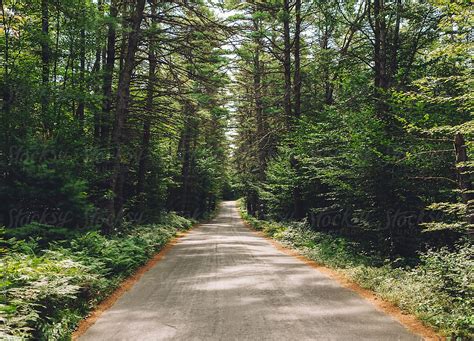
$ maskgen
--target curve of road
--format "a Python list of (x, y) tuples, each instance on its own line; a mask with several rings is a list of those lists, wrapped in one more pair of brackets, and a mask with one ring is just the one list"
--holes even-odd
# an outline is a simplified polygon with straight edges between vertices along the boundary
[(239, 216), (235, 202), (224, 202), (218, 216), (211, 222), (200, 226), (181, 239), (171, 250), (107, 311), (102, 314), (95, 324), (80, 337), (80, 341), (131, 340), (137, 341), (174, 339), (180, 340), (421, 340), (419, 336), (414, 335), (391, 317), (379, 311), (370, 303), (355, 293), (342, 287), (335, 281), (296, 258), (278, 251), (270, 242), (246, 228)]

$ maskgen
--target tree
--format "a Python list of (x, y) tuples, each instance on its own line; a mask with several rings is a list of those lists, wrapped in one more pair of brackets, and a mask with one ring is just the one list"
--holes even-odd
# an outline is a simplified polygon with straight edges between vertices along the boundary
[[(445, 63), (435, 51), (445, 43), (442, 22), (463, 6), (418, 2), (373, 0), (360, 2), (285, 1), (259, 4), (261, 43), (266, 72), (248, 68), (252, 45), (240, 44), (237, 53), (239, 59), (236, 92), (239, 96), (236, 107), (237, 132), (235, 158), (240, 173), (249, 212), (258, 216), (282, 220), (307, 217), (315, 229), (331, 229), (359, 240), (370, 240), (382, 252), (392, 257), (414, 253), (426, 244), (451, 243), (457, 236), (426, 234), (427, 224), (438, 223), (429, 211), (437, 201), (445, 204), (454, 199), (452, 189), (459, 190), (459, 173), (454, 166), (452, 139), (456, 129), (468, 130), (470, 118), (458, 97), (467, 95), (467, 83), (449, 78), (461, 70), (467, 70), (465, 63)], [(276, 138), (270, 138), (272, 152), (267, 155), (264, 176), (255, 178), (259, 154), (265, 148), (254, 142), (258, 125), (256, 112), (250, 105), (256, 78), (260, 75), (265, 88), (262, 111), (271, 113), (267, 130), (270, 136), (275, 132)], [(235, 11), (240, 11), (242, 24), (253, 2), (230, 6)], [(438, 73), (448, 77), (433, 85), (425, 76)], [(464, 35), (466, 30), (451, 25), (448, 30)], [(445, 182), (434, 187), (422, 180), (433, 182), (435, 178)], [(461, 163), (462, 178), (467, 178), (466, 165)], [(336, 222), (343, 215), (346, 221), (341, 227)], [(457, 20), (462, 24), (467, 16), (465, 12)], [(456, 201), (451, 208), (456, 207), (465, 211)], [(322, 217), (334, 223), (324, 225)], [(249, 31), (244, 31), (240, 39), (245, 39)], [(458, 58), (463, 54), (453, 53)]]

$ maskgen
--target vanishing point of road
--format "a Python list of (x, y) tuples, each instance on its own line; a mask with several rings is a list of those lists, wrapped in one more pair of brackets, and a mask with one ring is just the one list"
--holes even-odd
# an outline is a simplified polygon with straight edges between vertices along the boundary
[(420, 336), (414, 335), (393, 318), (376, 309), (371, 303), (299, 259), (281, 252), (264, 238), (260, 237), (245, 226), (238, 213), (235, 202), (223, 202), (219, 215), (213, 221), (201, 225), (179, 240), (177, 244), (127, 292), (91, 326), (78, 340), (83, 341), (129, 340), (134, 341), (163, 340), (349, 340), (421, 340)]

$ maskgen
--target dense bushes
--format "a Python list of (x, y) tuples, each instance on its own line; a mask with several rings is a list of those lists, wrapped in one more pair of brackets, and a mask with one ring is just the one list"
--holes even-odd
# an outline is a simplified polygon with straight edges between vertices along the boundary
[(36, 240), (39, 246), (46, 246), (49, 242), (53, 241), (66, 240), (74, 238), (73, 237), (78, 235), (78, 231), (63, 227), (54, 226), (45, 224), (41, 224), (37, 222), (32, 222), (29, 224), (19, 227), (7, 229), (6, 234), (6, 238), (14, 238), (18, 240), (22, 240), (31, 239)]
[[(400, 257), (412, 257), (433, 247), (452, 247), (464, 232), (474, 227), (472, 180), (474, 128), (473, 121), (471, 49), (469, 17), (473, 16), (469, 5), (462, 1), (427, 1), (368, 2), (326, 1), (285, 8), (282, 2), (269, 6), (232, 7), (242, 22), (241, 40), (236, 58), (235, 115), (236, 122), (235, 159), (238, 184), (246, 200), (249, 213), (256, 217), (284, 221), (307, 219), (314, 229), (346, 231), (345, 236), (376, 245), (378, 249), (393, 260)], [(298, 34), (299, 27), (308, 27), (315, 33), (308, 36)], [(282, 31), (296, 43), (289, 49)], [(380, 27), (373, 21), (372, 11), (379, 13)], [(277, 19), (276, 13), (285, 13), (286, 24)], [(274, 40), (265, 39), (262, 31), (270, 32)], [(304, 15), (314, 12), (313, 4), (320, 15)], [(278, 58), (282, 52), (290, 52), (283, 58)], [(303, 49), (298, 51), (298, 39)]]
[(421, 253), (416, 264), (409, 266), (406, 259), (391, 261), (355, 242), (329, 233), (316, 232), (303, 223), (294, 223), (286, 224), (257, 220), (242, 210), (243, 217), (254, 227), (262, 231), (267, 235), (297, 250), (302, 254), (321, 264), (337, 269), (363, 287), (374, 291), (381, 297), (395, 304), (405, 311), (413, 314), (445, 335), (468, 336), (473, 332), (473, 324), (472, 307), (474, 303), (474, 291), (472, 285), (474, 281), (474, 262), (472, 258), (474, 247), (467, 241), (459, 244), (453, 249), (442, 248)]
[(415, 315), (428, 324), (437, 328), (446, 335), (469, 336), (473, 331), (473, 324), (472, 307), (474, 303), (474, 291), (472, 285), (474, 281), (474, 264), (472, 257), (474, 250), (473, 246), (469, 244), (460, 244), (453, 250), (442, 249), (428, 251), (420, 255), (422, 261), (415, 267), (398, 268), (389, 263), (381, 267), (356, 266), (345, 271), (349, 276), (364, 287), (373, 290), (383, 298), (388, 300), (403, 309)]
[(4, 293), (2, 305), (2, 320), (0, 326), (0, 338), (51, 340), (65, 339), (84, 315), (96, 304), (114, 289), (123, 278), (131, 274), (136, 268), (144, 263), (180, 230), (184, 230), (191, 225), (191, 221), (172, 214), (162, 217), (162, 223), (125, 229), (121, 234), (113, 237), (106, 237), (97, 232), (92, 231), (70, 240), (53, 241), (48, 244), (48, 249), (43, 249), (44, 241), (31, 239), (27, 241), (9, 240), (11, 251), (2, 258), (1, 263), (4, 270), (1, 286)]

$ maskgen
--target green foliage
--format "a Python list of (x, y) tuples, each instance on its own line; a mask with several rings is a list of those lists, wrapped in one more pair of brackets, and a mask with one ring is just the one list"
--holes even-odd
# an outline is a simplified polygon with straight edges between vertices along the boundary
[[(225, 121), (227, 112), (220, 89), (229, 81), (223, 69), (228, 62), (221, 48), (222, 27), (216, 24), (213, 14), (203, 1), (175, 5), (165, 2), (145, 7), (138, 50), (145, 51), (146, 58), (131, 61), (133, 77), (128, 84), (120, 84), (123, 60), (119, 61), (118, 54), (126, 52), (132, 8), (88, 0), (59, 2), (43, 1), (3, 1), (0, 29), (0, 84), (2, 88), (0, 114), (0, 223), (11, 229), (33, 223), (76, 229), (80, 227), (109, 229), (118, 228), (127, 220), (128, 214), (141, 216), (143, 222), (153, 223), (164, 210), (183, 210), (182, 197), (190, 196), (189, 188), (202, 204), (202, 216), (212, 211), (221, 195), (226, 159)], [(195, 161), (190, 166), (195, 177), (185, 180), (190, 186), (183, 186), (184, 164), (183, 151), (185, 135)], [(127, 88), (124, 119), (126, 132), (115, 124), (120, 114), (115, 104), (123, 86)], [(113, 166), (116, 149), (120, 151), (120, 167)], [(189, 132), (193, 122), (199, 123), (190, 137)], [(186, 40), (186, 47), (176, 42)], [(118, 144), (112, 136), (120, 136)], [(190, 183), (202, 177), (202, 182)], [(109, 39), (122, 36), (122, 40)]]
[[(29, 338), (48, 339), (51, 335), (45, 326), (49, 323), (56, 324), (61, 321), (55, 321), (56, 314), (65, 307), (74, 306), (81, 289), (89, 283), (99, 284), (100, 280), (86, 265), (71, 259), (59, 251), (49, 251), (39, 256), (17, 253), (12, 253), (2, 259), (2, 265), (5, 270), (2, 282), (2, 289), (6, 298), (4, 314), (5, 323), (2, 327), (4, 336), (11, 335), (22, 338)], [(46, 330), (46, 334), (41, 336), (42, 330)]]
[(441, 249), (437, 250), (430, 250), (422, 254), (420, 264), (412, 268), (395, 268), (389, 264), (382, 267), (365, 267), (359, 266), (348, 271), (349, 276), (364, 287), (373, 290), (383, 298), (397, 305), (404, 310), (415, 315), (428, 324), (435, 327), (445, 335), (467, 337), (472, 334), (473, 319), (472, 312), (472, 306), (474, 302), (473, 277), (474, 265), (471, 255), (474, 250), (470, 243), (458, 245), (454, 250)]
[(8, 229), (4, 235), (8, 238), (14, 238), (17, 240), (25, 240), (32, 239), (36, 241), (41, 247), (47, 246), (47, 244), (53, 241), (56, 241), (72, 239), (72, 238), (79, 233), (66, 227), (60, 227), (32, 222), (32, 223), (15, 228)]
[[(472, 7), (469, 1), (430, 0), (393, 2), (329, 1), (302, 1), (300, 14), (295, 3), (286, 11), (281, 1), (251, 2), (230, 0), (222, 2), (147, 2), (143, 15), (134, 15), (136, 2), (127, 6), (101, 1), (7, 1), (2, 2), (0, 33), (0, 225), (5, 225), (6, 237), (0, 244), (11, 248), (7, 294), (15, 297), (23, 286), (32, 298), (18, 296), (21, 304), (5, 303), (12, 319), (7, 326), (18, 326), (17, 334), (58, 340), (85, 311), (81, 304), (102, 296), (167, 241), (175, 231), (166, 226), (187, 228), (189, 221), (162, 212), (174, 211), (189, 217), (206, 217), (223, 197), (232, 197), (238, 192), (245, 196), (252, 223), (267, 234), (304, 250), (320, 262), (342, 268), (362, 267), (375, 288), (384, 285), (376, 280), (378, 271), (387, 272), (379, 278), (393, 278), (393, 287), (403, 289), (396, 276), (406, 279), (407, 286), (421, 289), (411, 272), (379, 264), (381, 259), (402, 257), (404, 263), (438, 271), (450, 292), (433, 304), (434, 315), (427, 311), (425, 319), (450, 331), (466, 330), (460, 312), (468, 316), (460, 302), (452, 303), (460, 313), (449, 322), (443, 311), (454, 296), (466, 297), (459, 289), (463, 284), (443, 277), (466, 262), (460, 247), (458, 260), (447, 251), (430, 254), (431, 247), (453, 247), (472, 226), (468, 220), (472, 212), (472, 160), (455, 164), (452, 141), (458, 131), (465, 136), (468, 159), (472, 159), (474, 124), (472, 113)], [(444, 295), (427, 276), (418, 278), (438, 298)], [(215, 16), (209, 6), (234, 10), (226, 20)], [(131, 43), (134, 23), (142, 28), (136, 52)], [(305, 32), (296, 40), (298, 16)], [(255, 218), (284, 221), (288, 226)], [(149, 225), (136, 228), (136, 220)], [(374, 18), (376, 2), (381, 13)], [(67, 306), (59, 309), (60, 296)], [(285, 38), (290, 38), (290, 48), (285, 47)], [(442, 261), (452, 265), (442, 269)]]
[(90, 309), (114, 289), (122, 279), (129, 275), (158, 251), (179, 231), (190, 227), (192, 222), (175, 214), (165, 214), (159, 224), (131, 227), (118, 236), (106, 237), (97, 232), (90, 232), (68, 241), (54, 242), (50, 240), (49, 249), (42, 251), (33, 242), (13, 241), (10, 246), (12, 250), (1, 259), (2, 272), (1, 288), (3, 293), (2, 318), (4, 322), (0, 326), (0, 335), (5, 338), (12, 337), (41, 340), (60, 340), (67, 339), (79, 320), (85, 316)]
[(86, 215), (94, 208), (88, 200), (88, 188), (87, 183), (82, 177), (87, 166), (79, 161), (81, 154), (80, 150), (84, 146), (80, 143), (63, 147), (61, 140), (48, 143), (37, 139), (33, 139), (10, 147), (9, 153), (10, 163), (4, 170), (8, 173), (8, 182), (2, 182), (0, 194), (1, 201), (0, 210), (9, 214), (4, 218), (4, 223), (12, 227), (18, 227), (36, 220), (43, 224), (76, 226), (84, 222)]
[[(246, 198), (249, 212), (256, 217), (285, 221), (306, 219), (314, 229), (331, 231), (339, 236), (369, 244), (389, 258), (416, 257), (417, 252), (436, 246), (451, 246), (470, 229), (466, 190), (460, 192), (458, 174), (463, 174), (467, 183), (473, 183), (470, 163), (457, 164), (453, 147), (454, 136), (458, 131), (465, 136), (468, 158), (472, 158), (472, 82), (469, 51), (473, 46), (469, 38), (472, 10), (467, 2), (402, 2), (399, 7), (388, 3), (380, 7), (385, 28), (384, 46), (374, 49), (375, 25), (366, 6), (374, 7), (375, 3), (361, 5), (355, 1), (340, 3), (318, 1), (313, 4), (319, 11), (302, 4), (304, 23), (314, 31), (315, 35), (300, 37), (302, 87), (300, 100), (292, 89), (290, 106), (294, 113), (298, 101), (302, 112), (290, 126), (282, 105), (288, 77), (295, 85), (296, 51), (292, 50), (290, 74), (284, 74), (283, 58), (276, 58), (284, 49), (281, 19), (268, 15), (282, 13), (282, 4), (238, 8), (254, 26), (242, 24), (242, 44), (237, 51), (236, 113), (237, 131), (235, 161), (242, 195)], [(296, 12), (294, 7), (289, 14), (291, 38), (295, 38)], [(258, 40), (259, 31), (266, 31), (265, 39)], [(379, 62), (385, 64), (384, 70), (376, 70)], [(386, 78), (383, 86), (379, 82), (381, 76)], [(256, 85), (256, 79), (262, 85), (260, 90)], [(383, 55), (376, 57), (383, 47)]]
[(473, 324), (472, 307), (474, 303), (474, 263), (472, 257), (474, 250), (472, 243), (466, 241), (457, 245), (454, 249), (441, 248), (420, 253), (418, 262), (413, 265), (406, 265), (408, 260), (400, 259), (392, 261), (385, 259), (380, 255), (349, 239), (326, 233), (313, 231), (306, 223), (281, 223), (262, 221), (249, 216), (241, 204), (241, 216), (255, 228), (261, 230), (266, 234), (320, 264), (336, 269), (363, 287), (372, 290), (378, 295), (419, 318), (445, 335), (461, 337), (468, 337), (473, 332), (472, 328)]

